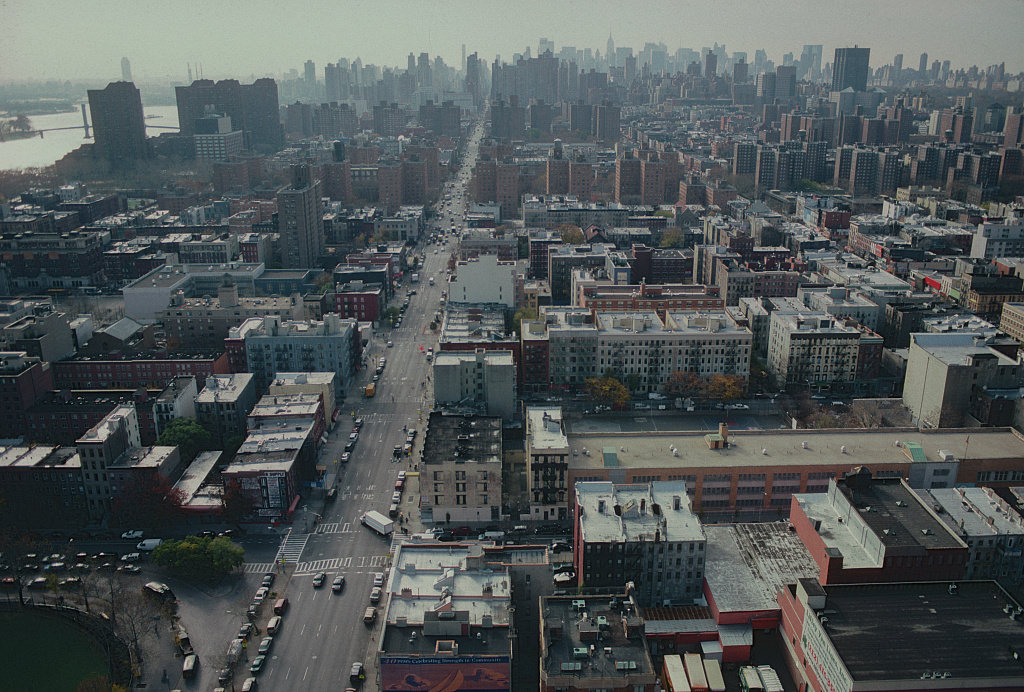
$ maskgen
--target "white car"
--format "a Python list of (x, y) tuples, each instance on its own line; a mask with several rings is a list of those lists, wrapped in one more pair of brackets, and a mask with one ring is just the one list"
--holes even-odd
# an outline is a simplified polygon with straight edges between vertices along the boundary
[(143, 530), (129, 530), (121, 533), (121, 538), (127, 540), (135, 540), (143, 538)]

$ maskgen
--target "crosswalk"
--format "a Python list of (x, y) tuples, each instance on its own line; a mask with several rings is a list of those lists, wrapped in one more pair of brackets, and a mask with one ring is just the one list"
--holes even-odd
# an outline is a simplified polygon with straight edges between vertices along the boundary
[(341, 569), (351, 569), (382, 568), (386, 567), (389, 559), (387, 555), (373, 555), (369, 556), (351, 556), (316, 560), (299, 562), (295, 567), (294, 575), (307, 575)]
[(277, 555), (276, 562), (287, 562), (296, 563), (301, 556), (309, 537), (308, 533), (297, 534), (290, 530), (280, 547)]
[(320, 523), (316, 529), (316, 534), (339, 534), (356, 533), (356, 530), (352, 528), (352, 522), (346, 522), (342, 523), (338, 522)]
[(274, 563), (244, 563), (242, 567), (243, 573), (252, 574), (260, 574), (270, 572), (274, 570)]

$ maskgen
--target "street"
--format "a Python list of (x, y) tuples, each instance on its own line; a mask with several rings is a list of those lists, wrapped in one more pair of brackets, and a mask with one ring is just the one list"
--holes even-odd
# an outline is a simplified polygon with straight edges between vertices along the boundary
[[(282, 542), (275, 557), (264, 551), (257, 562), (248, 553), (243, 586), (198, 609), (182, 604), (182, 621), (213, 654), (193, 681), (180, 681), (180, 666), (170, 677), (170, 684), (202, 689), (215, 688), (218, 661), (245, 618), (246, 608), (265, 571), (278, 573), (272, 591), (290, 602), (260, 678), (260, 689), (282, 692), (298, 689), (321, 690), (345, 688), (352, 662), (361, 660), (366, 667), (365, 689), (374, 689), (376, 674), (373, 656), (382, 618), (370, 629), (362, 623), (375, 573), (388, 571), (392, 542), (360, 524), (361, 514), (372, 509), (387, 514), (399, 470), (415, 474), (432, 396), (426, 348), (437, 348), (439, 332), (428, 329), (432, 317), (438, 309), (448, 260), (458, 241), (452, 233), (446, 244), (430, 245), (422, 241), (415, 251), (422, 255), (419, 284), (404, 284), (395, 297), (402, 298), (415, 288), (400, 327), (378, 334), (365, 348), (366, 366), (349, 385), (338, 422), (321, 453), (319, 463), (327, 467), (325, 489), (308, 489), (288, 535)], [(453, 224), (461, 227), (465, 204), (465, 182), (475, 161), (482, 129), (478, 120), (466, 150), (460, 175), (453, 178), (447, 209), (438, 214), (437, 225), (444, 232)], [(364, 399), (361, 386), (370, 381), (379, 357), (388, 359), (374, 398)], [(353, 426), (353, 413), (364, 422), (348, 464), (338, 462)], [(400, 508), (406, 523), (418, 527), (418, 497), (404, 493)], [(405, 442), (405, 428), (418, 428), (413, 454), (394, 460), (392, 449)], [(193, 617), (221, 631), (207, 647), (208, 635), (190, 622)], [(249, 675), (247, 660), (236, 665), (235, 688)], [(256, 621), (262, 630), (271, 613), (269, 598)], [(346, 578), (342, 592), (333, 593), (330, 582), (339, 574)], [(247, 641), (248, 662), (265, 632)], [(319, 571), (327, 574), (325, 586), (313, 588), (312, 579)], [(336, 499), (328, 503), (323, 495), (334, 484), (338, 490)], [(213, 606), (220, 624), (214, 626), (208, 613)], [(283, 569), (275, 564), (275, 558), (289, 563)]]

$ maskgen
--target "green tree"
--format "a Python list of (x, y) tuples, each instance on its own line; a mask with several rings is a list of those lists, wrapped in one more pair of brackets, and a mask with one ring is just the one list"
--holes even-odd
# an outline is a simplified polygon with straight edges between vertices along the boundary
[(624, 406), (630, 399), (630, 392), (618, 379), (611, 377), (603, 377), (599, 378), (589, 378), (585, 380), (585, 388), (588, 396), (597, 403), (612, 406)]
[(707, 380), (704, 387), (706, 397), (710, 399), (719, 401), (726, 403), (742, 397), (745, 389), (745, 382), (742, 377), (735, 375), (730, 375), (716, 374)]
[(660, 245), (663, 248), (679, 248), (684, 246), (685, 240), (682, 230), (675, 226), (664, 228)]
[(641, 377), (635, 373), (629, 373), (625, 379), (625, 387), (631, 392), (636, 392), (640, 387), (642, 383)]
[(578, 226), (570, 224), (562, 224), (556, 229), (560, 232), (560, 236), (562, 243), (574, 245), (583, 243), (585, 239), (582, 229)]
[(200, 451), (210, 449), (212, 438), (210, 432), (195, 420), (190, 418), (178, 418), (169, 423), (161, 433), (157, 441), (159, 445), (178, 446), (182, 459), (186, 464), (191, 462)]
[(515, 312), (512, 319), (512, 330), (517, 334), (521, 334), (522, 324), (522, 320), (534, 320), (538, 317), (537, 312), (533, 307), (524, 306)]
[(384, 321), (393, 326), (400, 316), (401, 314), (400, 310), (396, 307), (391, 306), (387, 308), (384, 314)]
[(167, 540), (153, 551), (152, 558), (155, 564), (183, 578), (204, 581), (216, 581), (240, 566), (244, 561), (244, 549), (225, 537), (206, 537), (190, 536), (180, 540)]
[(13, 129), (25, 132), (29, 131), (32, 127), (30, 119), (25, 114), (18, 114), (14, 120), (12, 126)]
[(323, 294), (333, 287), (333, 277), (331, 273), (327, 272), (322, 272), (317, 278), (315, 284), (319, 293)]

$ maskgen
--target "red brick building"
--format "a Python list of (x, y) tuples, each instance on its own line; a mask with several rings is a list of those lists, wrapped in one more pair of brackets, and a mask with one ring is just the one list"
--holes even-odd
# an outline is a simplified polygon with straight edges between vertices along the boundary
[(195, 375), (199, 389), (203, 387), (208, 376), (214, 374), (227, 374), (231, 372), (228, 355), (222, 352), (216, 355), (206, 355), (169, 357), (165, 353), (146, 358), (120, 359), (116, 353), (104, 358), (92, 358), (80, 357), (53, 363), (53, 375), (54, 387), (58, 389), (153, 388), (164, 388), (173, 377), (185, 375)]
[(27, 352), (0, 352), (0, 414), (0, 438), (17, 438), (25, 432), (25, 411), (31, 406), (45, 397), (54, 386), (51, 366), (36, 357), (29, 357)]

